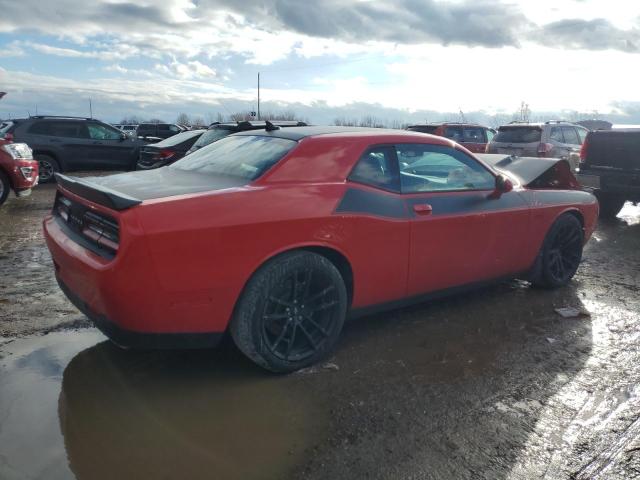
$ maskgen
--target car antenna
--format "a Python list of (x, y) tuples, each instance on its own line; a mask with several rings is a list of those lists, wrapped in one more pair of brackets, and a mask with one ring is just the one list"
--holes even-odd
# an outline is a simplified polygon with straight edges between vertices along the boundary
[(270, 131), (279, 130), (280, 128), (280, 127), (275, 125), (268, 120), (265, 120), (265, 125), (266, 125), (265, 129), (266, 131)]

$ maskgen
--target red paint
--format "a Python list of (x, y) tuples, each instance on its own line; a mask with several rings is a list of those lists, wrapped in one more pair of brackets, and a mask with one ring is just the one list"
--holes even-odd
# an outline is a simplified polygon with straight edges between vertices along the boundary
[[(561, 203), (546, 206), (541, 198), (517, 185), (505, 195), (524, 195), (532, 202), (522, 207), (476, 213), (413, 215), (412, 207), (406, 206), (407, 218), (390, 218), (366, 214), (338, 214), (334, 211), (349, 187), (380, 193), (378, 189), (345, 181), (358, 158), (371, 145), (415, 142), (459, 147), (447, 139), (410, 132), (350, 133), (307, 137), (275, 167), (258, 180), (242, 188), (151, 200), (124, 211), (112, 211), (64, 191), (65, 195), (115, 219), (120, 224), (120, 245), (114, 260), (107, 260), (81, 247), (65, 235), (51, 215), (44, 220), (45, 235), (61, 280), (96, 312), (109, 318), (122, 328), (138, 332), (181, 333), (225, 331), (237, 301), (248, 279), (264, 262), (287, 250), (314, 247), (330, 248), (348, 260), (353, 274), (353, 308), (369, 306), (470, 282), (518, 274), (532, 266), (548, 228), (561, 213), (572, 210), (584, 218), (586, 238), (594, 231), (597, 215), (597, 200), (572, 204), (569, 196), (580, 194), (569, 190)], [(403, 201), (418, 198), (426, 213), (434, 196), (466, 196), (471, 192), (405, 194), (382, 193)]]

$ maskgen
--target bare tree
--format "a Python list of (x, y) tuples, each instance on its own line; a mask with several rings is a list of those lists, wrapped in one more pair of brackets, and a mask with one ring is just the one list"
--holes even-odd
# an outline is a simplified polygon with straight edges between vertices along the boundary
[(142, 123), (142, 118), (136, 115), (130, 115), (122, 118), (120, 122), (121, 125), (137, 125), (141, 123)]
[(188, 114), (184, 113), (180, 113), (177, 117), (176, 120), (176, 124), (183, 125), (189, 125), (191, 124), (191, 120)]
[(202, 127), (206, 126), (204, 118), (200, 116), (195, 116), (192, 121), (191, 126), (198, 128), (202, 128)]

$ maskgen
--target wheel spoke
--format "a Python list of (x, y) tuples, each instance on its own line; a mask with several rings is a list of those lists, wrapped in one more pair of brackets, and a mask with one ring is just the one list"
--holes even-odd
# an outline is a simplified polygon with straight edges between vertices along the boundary
[(288, 322), (283, 326), (282, 332), (281, 332), (272, 346), (272, 350), (276, 350), (278, 346), (285, 336), (291, 324), (292, 323)]
[(269, 314), (263, 315), (263, 319), (268, 320), (272, 320), (285, 319), (289, 318), (290, 315), (287, 313), (283, 313), (279, 314)]
[(322, 327), (316, 322), (313, 319), (310, 315), (304, 314), (303, 315), (304, 317), (307, 321), (309, 323), (325, 337), (329, 337), (329, 333)]
[(328, 293), (334, 290), (336, 288), (332, 285), (330, 285), (323, 290), (312, 296), (305, 299), (306, 302), (312, 302), (319, 299), (323, 297)]
[(319, 342), (317, 343), (314, 341), (312, 335), (306, 330), (302, 324), (297, 325), (299, 326), (300, 330), (306, 338), (313, 349), (314, 351), (318, 349)]
[(312, 310), (315, 314), (316, 312), (328, 309), (338, 304), (338, 302), (334, 300), (320, 305), (319, 306), (312, 309)]
[(292, 305), (290, 302), (286, 301), (272, 295), (271, 295), (268, 297), (269, 301), (270, 301), (279, 305), (287, 307), (291, 307)]
[(292, 349), (293, 346), (295, 341), (297, 328), (298, 324), (294, 323), (293, 324), (293, 329), (290, 340), (289, 341), (285, 355), (285, 359), (289, 360)]

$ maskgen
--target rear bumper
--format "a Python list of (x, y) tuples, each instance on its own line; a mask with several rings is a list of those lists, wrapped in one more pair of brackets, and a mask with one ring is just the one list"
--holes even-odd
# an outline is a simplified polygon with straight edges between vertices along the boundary
[(92, 320), (98, 328), (116, 343), (124, 347), (141, 348), (200, 348), (215, 346), (226, 330), (226, 322), (216, 322), (212, 302), (198, 302), (189, 291), (180, 295), (163, 289), (158, 282), (153, 265), (144, 248), (126, 248), (129, 244), (112, 259), (107, 259), (96, 254), (81, 245), (68, 236), (53, 216), (48, 216), (44, 221), (45, 239), (53, 260), (57, 280), (61, 288), (74, 305)]
[(576, 176), (580, 183), (585, 187), (605, 193), (614, 194), (622, 196), (629, 200), (633, 200), (640, 199), (640, 174), (629, 172), (614, 172), (592, 169), (581, 169)]
[(164, 349), (211, 348), (216, 346), (222, 338), (223, 333), (153, 333), (137, 332), (121, 328), (115, 323), (106, 317), (95, 312), (79, 296), (75, 294), (56, 276), (59, 285), (62, 291), (73, 304), (77, 308), (92, 321), (97, 328), (114, 343), (124, 348), (143, 349)]

